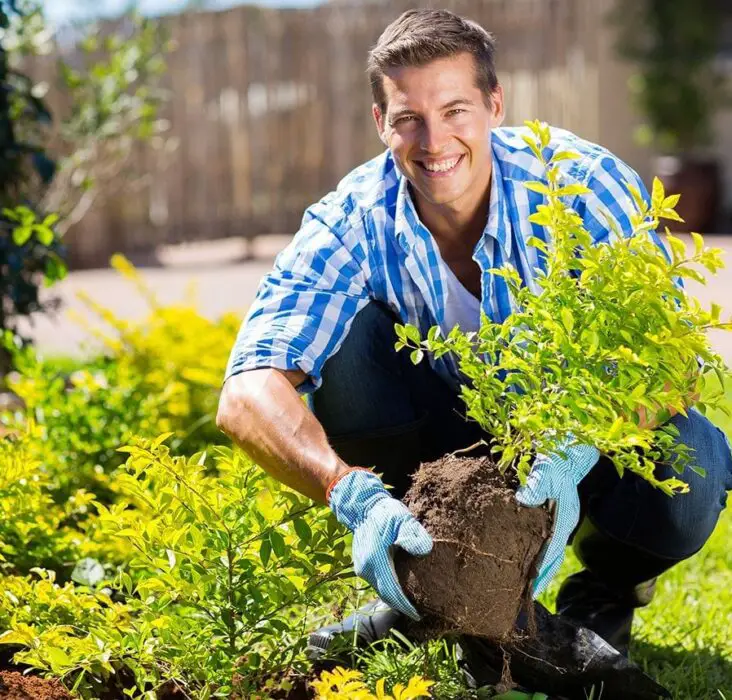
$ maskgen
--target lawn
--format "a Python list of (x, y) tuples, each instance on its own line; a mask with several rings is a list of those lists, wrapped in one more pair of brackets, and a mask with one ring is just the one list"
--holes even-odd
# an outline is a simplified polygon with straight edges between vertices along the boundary
[[(677, 700), (717, 699), (732, 700), (732, 546), (732, 511), (726, 509), (712, 537), (700, 553), (671, 570), (660, 579), (657, 595), (651, 605), (639, 612), (633, 652), (635, 660), (670, 689)], [(708, 416), (732, 439), (732, 419), (719, 413)], [(732, 407), (732, 382), (728, 379), (728, 404)]]

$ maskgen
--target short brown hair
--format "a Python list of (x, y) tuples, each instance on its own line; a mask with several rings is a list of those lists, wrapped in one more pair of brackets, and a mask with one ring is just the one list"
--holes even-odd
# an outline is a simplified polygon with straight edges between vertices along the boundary
[(415, 9), (407, 11), (386, 27), (368, 56), (367, 74), (370, 82), (374, 101), (385, 112), (386, 100), (383, 84), (384, 72), (390, 68), (425, 65), (436, 59), (449, 57), (466, 52), (473, 55), (476, 67), (477, 86), (488, 101), (498, 85), (494, 64), (495, 42), (494, 36), (475, 22), (447, 10)]

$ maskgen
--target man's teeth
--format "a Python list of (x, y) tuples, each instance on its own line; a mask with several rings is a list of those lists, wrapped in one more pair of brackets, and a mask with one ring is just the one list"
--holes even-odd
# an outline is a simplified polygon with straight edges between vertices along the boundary
[(433, 171), (439, 171), (443, 172), (452, 169), (456, 165), (460, 158), (459, 157), (452, 160), (439, 163), (435, 164), (423, 163), (426, 170)]

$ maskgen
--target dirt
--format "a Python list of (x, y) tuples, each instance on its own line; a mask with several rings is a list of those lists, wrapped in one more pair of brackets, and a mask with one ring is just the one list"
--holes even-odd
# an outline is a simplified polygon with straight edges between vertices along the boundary
[(489, 457), (469, 457), (448, 455), (439, 460), (421, 465), (403, 501), (432, 536), (434, 543), (433, 551), (425, 558), (416, 558), (398, 553), (395, 564), (399, 579), (405, 592), (423, 615), (422, 621), (415, 626), (414, 632), (425, 639), (451, 633), (469, 634), (499, 641), (511, 639), (522, 602), (529, 600), (529, 583), (535, 574), (538, 553), (551, 530), (551, 516), (545, 508), (524, 508), (515, 501), (516, 478), (502, 475)]
[(0, 671), (0, 698), (7, 700), (72, 700), (72, 697), (59, 680), (55, 679), (46, 680), (33, 675), (23, 675), (17, 672), (5, 671)]

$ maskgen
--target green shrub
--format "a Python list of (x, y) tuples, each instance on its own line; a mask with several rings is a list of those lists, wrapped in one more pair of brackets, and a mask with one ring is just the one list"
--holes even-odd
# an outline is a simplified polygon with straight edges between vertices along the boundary
[(293, 668), (303, 670), (306, 632), (326, 616), (330, 605), (347, 594), (350, 575), (345, 533), (326, 509), (313, 506), (309, 500), (277, 483), (236, 451), (217, 446), (215, 464), (207, 465), (204, 452), (190, 458), (172, 457), (163, 437), (151, 442), (142, 440), (124, 450), (129, 455), (124, 474), (117, 477), (124, 499), (108, 507), (98, 504), (104, 536), (121, 539), (132, 553), (111, 586), (125, 598), (124, 608), (114, 607), (115, 625), (109, 625), (110, 606), (99, 605), (72, 626), (17, 622), (0, 642), (25, 645), (15, 660), (63, 677), (86, 697), (94, 697), (100, 682), (112, 683), (111, 675), (124, 668), (133, 675), (140, 694), (173, 679), (192, 697), (229, 697), (234, 687), (246, 697), (270, 680)]
[[(483, 315), (479, 333), (463, 333), (456, 327), (443, 339), (435, 326), (423, 342), (416, 327), (397, 325), (397, 348), (411, 347), (413, 361), (419, 361), (425, 349), (438, 357), (452, 352), (468, 381), (461, 390), (470, 415), (494, 438), (500, 468), (515, 468), (523, 480), (535, 452), (550, 453), (571, 434), (580, 442), (594, 445), (611, 458), (620, 474), (629, 469), (668, 494), (685, 491), (688, 485), (676, 478), (660, 480), (655, 477), (655, 463), (663, 459), (680, 472), (688, 461), (688, 448), (673, 442), (679, 431), (670, 423), (655, 430), (637, 421), (636, 412), (640, 407), (663, 418), (667, 406), (685, 415), (690, 394), (704, 387), (704, 378), (697, 384), (697, 357), (705, 361), (703, 374), (715, 373), (722, 383), (725, 366), (721, 357), (711, 349), (706, 333), (712, 328), (732, 330), (732, 322), (721, 322), (719, 304), (707, 311), (675, 286), (676, 277), (704, 281), (699, 265), (713, 273), (722, 267), (721, 250), (705, 248), (700, 234), (694, 234), (695, 252), (688, 257), (683, 242), (666, 231), (673, 258), (669, 261), (649, 235), (661, 218), (674, 219), (677, 195), (665, 196), (660, 180), (655, 180), (650, 207), (632, 185), (627, 186), (638, 210), (631, 218), (632, 231), (620, 232), (614, 219), (607, 217), (612, 233), (607, 244), (595, 245), (581, 218), (562, 199), (589, 191), (582, 184), (563, 184), (560, 162), (577, 157), (569, 152), (557, 153), (548, 163), (541, 152), (550, 142), (549, 126), (530, 123), (536, 138), (526, 140), (546, 169), (546, 181), (526, 184), (547, 199), (528, 220), (547, 229), (549, 244), (534, 236), (527, 242), (546, 255), (546, 273), (537, 278), (538, 293), (523, 285), (517, 270), (510, 264), (491, 272), (506, 279), (516, 310), (500, 325)], [(709, 407), (721, 409), (722, 392), (696, 404), (703, 413)]]
[(75, 523), (86, 518), (93, 496), (82, 490), (76, 491), (61, 505), (55, 503), (52, 496), (54, 485), (52, 478), (45, 469), (38, 446), (41, 430), (31, 423), (24, 434), (0, 440), (0, 570), (12, 573), (26, 573), (34, 567), (51, 568), (58, 571), (69, 570), (80, 556), (82, 533), (75, 527)]
[(115, 500), (113, 472), (124, 461), (117, 448), (136, 437), (151, 438), (168, 431), (173, 432), (170, 445), (178, 453), (193, 452), (227, 439), (215, 426), (215, 412), (229, 349), (233, 343), (241, 320), (232, 313), (216, 321), (210, 321), (201, 316), (192, 303), (166, 306), (158, 303), (133, 267), (122, 256), (116, 256), (112, 263), (150, 303), (150, 315), (142, 322), (124, 321), (86, 296), (86, 303), (109, 328), (107, 333), (93, 327), (94, 335), (102, 342), (103, 353), (69, 374), (54, 360), (41, 360), (32, 348), (19, 346), (10, 335), (5, 341), (13, 353), (17, 375), (9, 377), (9, 386), (25, 402), (26, 411), (5, 416), (5, 427), (22, 430), (27, 420), (36, 421), (49, 458), (45, 466), (54, 480), (54, 496), (57, 502), (63, 502), (80, 487), (93, 492), (106, 503)]

